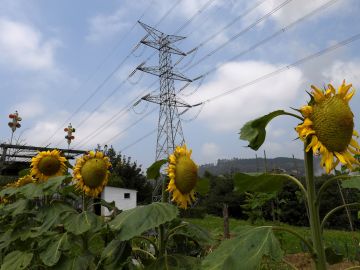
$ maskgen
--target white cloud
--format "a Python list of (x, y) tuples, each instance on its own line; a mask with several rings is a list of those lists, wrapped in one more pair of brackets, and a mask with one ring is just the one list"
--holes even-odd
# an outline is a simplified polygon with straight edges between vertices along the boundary
[[(87, 140), (92, 134), (97, 133), (97, 129), (119, 110), (118, 108), (108, 107), (102, 111), (98, 111), (91, 116), (81, 127), (77, 128), (80, 122), (87, 118), (90, 113), (91, 112), (85, 111), (78, 113), (76, 117), (71, 120), (73, 127), (77, 130), (74, 134), (75, 138), (71, 147), (79, 148), (76, 146), (81, 144), (81, 149), (90, 149), (94, 147), (99, 143), (104, 144), (115, 135), (123, 130), (126, 126), (129, 120), (128, 115), (117, 120), (113, 120), (110, 124), (102, 128), (102, 132), (88, 140)], [(68, 147), (64, 136), (66, 135), (62, 128), (59, 129), (59, 124), (63, 122), (69, 116), (69, 112), (62, 111), (57, 114), (45, 119), (41, 119), (32, 125), (33, 126), (26, 134), (26, 144), (43, 146), (43, 142), (51, 143), (49, 147)], [(127, 133), (123, 133), (111, 141), (115, 142), (124, 137)], [(55, 136), (49, 141), (47, 141), (54, 132), (57, 132)]]
[(99, 14), (89, 20), (90, 28), (89, 33), (86, 37), (87, 40), (91, 42), (97, 42), (105, 40), (112, 37), (116, 34), (122, 31), (129, 26), (128, 19), (126, 16), (126, 9), (120, 9), (109, 15)]
[[(283, 7), (275, 13), (271, 15), (271, 18), (281, 25), (286, 25), (300, 17), (306, 14), (328, 2), (328, 0), (318, 0), (314, 1), (302, 0), (293, 1)], [(268, 13), (276, 7), (280, 5), (284, 1), (274, 0), (270, 0), (259, 6), (256, 13), (260, 14), (262, 16)], [(335, 12), (339, 13), (339, 9), (341, 6), (345, 7), (347, 1), (340, 1), (334, 4), (327, 9), (326, 12), (321, 12), (318, 16), (314, 16), (315, 19), (321, 16), (325, 16), (330, 13)]]
[[(217, 0), (212, 3), (211, 4), (210, 6), (207, 4), (208, 0), (200, 0), (196, 1), (190, 0), (183, 0), (179, 6), (180, 7), (176, 10), (179, 11), (177, 14), (181, 13), (184, 17), (189, 18), (191, 17), (199, 11), (205, 4), (207, 5), (205, 10), (207, 10), (207, 11), (213, 8), (217, 5), (222, 5), (224, 4), (222, 0)], [(204, 11), (202, 8), (202, 12)]]
[(208, 142), (203, 144), (201, 149), (202, 159), (202, 163), (211, 162), (212, 162), (217, 159), (220, 153), (220, 149), (218, 145), (212, 142)]
[(53, 40), (45, 40), (40, 31), (26, 24), (3, 18), (0, 18), (0, 62), (8, 66), (13, 66), (30, 70), (40, 70), (53, 68), (54, 64), (54, 57), (55, 49), (58, 43)]
[(44, 106), (38, 101), (32, 100), (28, 100), (30, 101), (26, 101), (13, 105), (11, 111), (13, 111), (17, 110), (22, 118), (27, 120), (30, 119), (34, 118), (40, 115), (44, 112)]
[(334, 85), (340, 85), (342, 81), (342, 80), (346, 79), (347, 83), (351, 83), (356, 86), (360, 85), (360, 62), (352, 61), (345, 62), (341, 61), (335, 61), (332, 65), (326, 68), (322, 73), (322, 74), (325, 78), (326, 81)]
[[(275, 76), (255, 84), (233, 92), (228, 95), (215, 100), (206, 104), (199, 116), (199, 119), (205, 121), (211, 129), (218, 131), (224, 131), (237, 130), (246, 122), (254, 118), (267, 113), (273, 110), (286, 108), (292, 105), (298, 94), (302, 81), (302, 72), (296, 68), (287, 71), (285, 74)], [(245, 61), (243, 62), (231, 62), (222, 66), (214, 77), (215, 79), (205, 85), (199, 90), (198, 95), (203, 100), (216, 96), (236, 87), (243, 85), (263, 75), (271, 72), (283, 65), (275, 65), (258, 61)], [(199, 102), (194, 97), (190, 103)]]

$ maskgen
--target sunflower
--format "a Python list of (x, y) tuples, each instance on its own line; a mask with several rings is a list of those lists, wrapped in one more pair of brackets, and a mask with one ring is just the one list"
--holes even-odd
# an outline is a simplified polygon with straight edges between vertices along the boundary
[(353, 169), (353, 165), (360, 165), (359, 161), (353, 155), (360, 154), (359, 150), (360, 146), (352, 136), (358, 137), (359, 135), (354, 129), (353, 114), (348, 104), (355, 92), (353, 89), (350, 91), (352, 84), (345, 85), (345, 79), (337, 92), (333, 86), (329, 84), (327, 89), (321, 90), (315, 86), (311, 86), (312, 92), (310, 93), (311, 99), (308, 105), (301, 107), (300, 112), (304, 117), (304, 121), (296, 127), (296, 130), (303, 141), (308, 141), (306, 149), (307, 153), (312, 148), (313, 154), (321, 154), (321, 164), (328, 173), (336, 167), (339, 162), (345, 165), (350, 169)]
[(107, 184), (110, 173), (108, 169), (112, 166), (107, 156), (106, 158), (102, 152), (95, 152), (91, 151), (87, 154), (77, 159), (74, 169), (73, 173), (77, 188), (84, 191), (88, 196), (97, 197), (99, 193), (101, 193), (106, 184)]
[(66, 163), (67, 161), (65, 157), (61, 156), (61, 152), (55, 149), (56, 150), (39, 152), (38, 155), (32, 158), (31, 167), (31, 175), (41, 181), (45, 181), (52, 177), (57, 176), (64, 175), (67, 169)]
[(169, 163), (167, 171), (170, 179), (167, 190), (172, 193), (172, 201), (174, 201), (182, 208), (186, 209), (188, 205), (192, 203), (195, 199), (195, 191), (194, 191), (197, 181), (198, 177), (197, 173), (198, 171), (198, 167), (190, 157), (192, 152), (191, 150), (187, 150), (185, 145), (181, 147), (180, 146), (176, 147), (174, 153), (170, 155), (169, 159)]
[(15, 187), (20, 187), (26, 185), (30, 183), (32, 183), (36, 182), (36, 178), (35, 180), (31, 175), (25, 175), (25, 176), (18, 179), (14, 184)]

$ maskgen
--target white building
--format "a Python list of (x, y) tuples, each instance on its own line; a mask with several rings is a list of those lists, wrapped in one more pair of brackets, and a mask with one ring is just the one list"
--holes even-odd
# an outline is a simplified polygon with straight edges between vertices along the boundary
[[(137, 206), (137, 192), (136, 190), (121, 188), (116, 187), (106, 186), (103, 191), (101, 195), (101, 198), (106, 201), (110, 203), (110, 202), (115, 201), (115, 205), (118, 209), (123, 210), (134, 208)], [(101, 214), (106, 216), (110, 215), (110, 213), (106, 207), (102, 206), (101, 209)]]

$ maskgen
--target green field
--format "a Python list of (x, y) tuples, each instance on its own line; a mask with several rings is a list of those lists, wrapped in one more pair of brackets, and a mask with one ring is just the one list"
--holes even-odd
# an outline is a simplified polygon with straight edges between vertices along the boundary
[[(360, 248), (359, 244), (360, 236), (360, 232), (354, 232), (334, 230), (325, 230), (324, 233), (325, 244), (334, 248), (334, 250), (342, 254), (347, 258), (351, 260), (360, 260)], [(223, 233), (223, 222), (222, 218), (208, 215), (203, 219), (188, 218), (184, 220), (200, 226), (210, 231), (215, 239), (222, 239)], [(297, 253), (306, 251), (297, 238), (289, 233), (284, 232), (276, 233), (283, 249), (288, 254)], [(309, 228), (305, 227), (300, 227), (290, 226), (286, 224), (279, 224), (277, 225), (292, 229), (294, 230), (307, 238), (310, 234)], [(230, 227), (230, 236), (237, 233), (231, 231), (238, 226), (245, 225), (249, 225), (248, 221), (233, 219), (229, 219)], [(258, 225), (274, 225), (274, 223), (266, 222)]]

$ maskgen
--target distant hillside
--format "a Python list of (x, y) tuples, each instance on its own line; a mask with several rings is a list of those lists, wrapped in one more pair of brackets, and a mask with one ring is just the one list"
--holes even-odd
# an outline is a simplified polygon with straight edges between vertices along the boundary
[[(217, 164), (205, 164), (199, 166), (199, 174), (202, 176), (206, 170), (207, 171), (214, 175), (225, 174), (229, 174), (237, 172), (265, 172), (265, 162), (264, 158), (250, 159), (242, 159), (234, 158), (232, 159), (218, 159)], [(275, 158), (267, 158), (266, 163), (267, 171), (280, 171), (295, 175), (304, 175), (304, 160), (300, 159), (283, 157), (279, 157)], [(321, 169), (317, 160), (314, 164), (315, 172), (319, 172), (321, 175)]]

